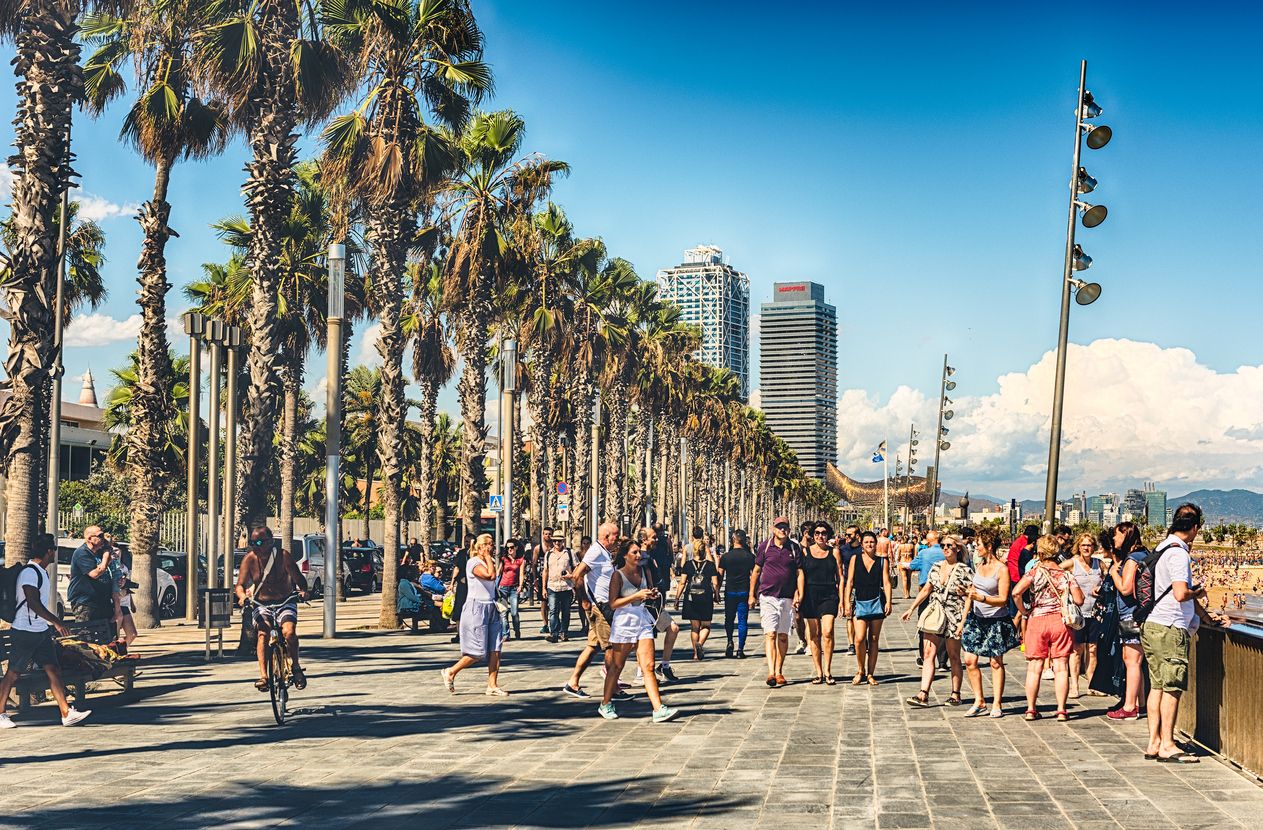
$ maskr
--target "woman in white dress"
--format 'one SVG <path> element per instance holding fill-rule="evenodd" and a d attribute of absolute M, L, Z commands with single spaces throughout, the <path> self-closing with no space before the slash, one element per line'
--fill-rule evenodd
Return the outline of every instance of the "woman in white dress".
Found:
<path fill-rule="evenodd" d="M 644 680 L 646 693 L 653 707 L 652 720 L 656 723 L 670 721 L 679 713 L 662 702 L 654 670 L 655 652 L 655 617 L 644 605 L 645 601 L 659 600 L 660 596 L 642 564 L 641 549 L 635 541 L 625 537 L 617 542 L 613 563 L 616 569 L 610 579 L 609 598 L 613 613 L 611 623 L 610 646 L 613 664 L 607 672 L 603 700 L 598 710 L 602 717 L 610 720 L 619 718 L 611 698 L 617 690 L 618 680 L 629 655 L 635 652 Z"/>
<path fill-rule="evenodd" d="M 468 589 L 459 622 L 459 638 L 462 656 L 454 665 L 441 671 L 444 687 L 454 694 L 454 681 L 459 672 L 485 660 L 488 666 L 488 681 L 485 694 L 489 696 L 506 697 L 509 693 L 498 686 L 498 675 L 501 651 L 505 635 L 504 621 L 497 608 L 495 583 L 496 567 L 493 558 L 493 541 L 491 535 L 483 533 L 477 537 L 466 566 Z"/>

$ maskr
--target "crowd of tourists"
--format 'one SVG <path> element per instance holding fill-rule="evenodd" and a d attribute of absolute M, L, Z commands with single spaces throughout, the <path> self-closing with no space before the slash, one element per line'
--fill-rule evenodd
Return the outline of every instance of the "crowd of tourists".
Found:
<path fill-rule="evenodd" d="M 1139 527 L 1126 521 L 1097 537 L 1061 527 L 1044 536 L 1032 525 L 1009 544 L 991 527 L 945 534 L 861 531 L 853 525 L 836 534 L 828 522 L 808 522 L 794 529 L 785 517 L 774 518 L 764 539 L 753 546 L 746 531 L 734 530 L 724 547 L 696 528 L 685 545 L 673 544 L 665 527 L 656 524 L 624 537 L 615 524 L 606 524 L 572 551 L 561 534 L 546 528 L 534 550 L 515 539 L 496 557 L 491 536 L 478 536 L 452 579 L 459 596 L 460 660 L 441 671 L 443 685 L 453 693 L 458 674 L 479 662 L 488 665 L 487 695 L 507 696 L 497 680 L 504 641 L 521 635 L 520 598 L 539 597 L 542 633 L 551 644 L 568 642 L 575 618 L 584 643 L 561 693 L 592 701 L 581 681 L 600 654 L 602 682 L 597 711 L 605 719 L 618 718 L 630 686 L 643 686 L 656 723 L 679 715 L 663 698 L 663 688 L 678 679 L 670 663 L 678 635 L 687 627 L 692 661 L 706 660 L 717 609 L 723 607 L 725 658 L 749 657 L 750 610 L 759 611 L 767 687 L 786 687 L 785 660 L 796 638 L 798 654 L 810 653 L 812 685 L 836 685 L 835 657 L 854 655 L 853 686 L 878 685 L 882 626 L 894 607 L 896 586 L 910 602 L 901 619 L 916 620 L 919 633 L 920 686 L 907 705 L 926 708 L 938 675 L 949 681 L 946 705 L 963 707 L 963 717 L 1005 717 L 1006 656 L 1017 650 L 1026 661 L 1024 719 L 1044 717 L 1038 704 L 1042 685 L 1051 680 L 1055 719 L 1067 722 L 1069 700 L 1085 695 L 1116 697 L 1105 716 L 1118 722 L 1148 718 L 1150 737 L 1145 757 L 1167 763 L 1196 763 L 1173 740 L 1180 696 L 1188 687 L 1189 635 L 1202 623 L 1224 625 L 1224 617 L 1206 606 L 1206 588 L 1195 579 L 1190 546 L 1203 522 L 1201 510 L 1189 503 L 1177 509 L 1168 536 L 1151 551 L 1143 546 Z M 629 661 L 637 670 L 627 685 L 621 679 Z M 984 685 L 983 669 L 990 669 L 990 698 Z"/>

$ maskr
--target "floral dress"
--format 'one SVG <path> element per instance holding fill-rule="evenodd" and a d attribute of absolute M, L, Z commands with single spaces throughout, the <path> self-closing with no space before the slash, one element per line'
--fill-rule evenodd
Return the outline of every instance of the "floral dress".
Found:
<path fill-rule="evenodd" d="M 946 561 L 939 561 L 932 567 L 928 579 L 937 597 L 943 604 L 947 625 L 944 636 L 950 639 L 958 639 L 958 634 L 964 617 L 965 593 L 971 586 L 974 571 L 970 566 L 960 562 L 950 566 Z"/>

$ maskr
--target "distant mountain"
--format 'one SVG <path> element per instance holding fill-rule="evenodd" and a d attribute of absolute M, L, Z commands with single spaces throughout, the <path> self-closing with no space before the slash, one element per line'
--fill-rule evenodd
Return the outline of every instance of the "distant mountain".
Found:
<path fill-rule="evenodd" d="M 969 494 L 971 512 L 992 509 L 998 505 L 1003 505 L 1008 503 L 1007 499 L 1002 499 L 984 494 L 972 493 Z M 959 506 L 959 499 L 966 494 L 944 489 L 940 491 L 939 503 L 955 509 Z"/>
<path fill-rule="evenodd" d="M 1202 489 L 1180 496 L 1168 496 L 1168 506 L 1173 508 L 1184 502 L 1193 502 L 1201 507 L 1211 525 L 1222 523 L 1243 523 L 1257 525 L 1263 523 L 1263 494 L 1243 489 L 1223 490 L 1208 490 Z"/>

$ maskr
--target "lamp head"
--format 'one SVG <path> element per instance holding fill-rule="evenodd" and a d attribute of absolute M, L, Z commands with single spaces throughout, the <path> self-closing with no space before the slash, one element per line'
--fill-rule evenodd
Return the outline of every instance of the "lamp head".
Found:
<path fill-rule="evenodd" d="M 945 386 L 946 390 L 951 391 L 956 388 L 956 382 L 949 380 Z"/>
<path fill-rule="evenodd" d="M 1072 266 L 1073 270 L 1080 271 L 1088 269 L 1093 259 L 1083 251 L 1080 245 L 1076 244 L 1073 249 L 1072 256 Z"/>
<path fill-rule="evenodd" d="M 942 451 L 946 451 L 950 449 L 950 442 L 946 441 L 942 441 L 940 444 L 940 448 Z"/>
<path fill-rule="evenodd" d="M 1085 91 L 1081 102 L 1080 111 L 1080 118 L 1085 120 L 1098 117 L 1102 114 L 1103 110 L 1094 100 L 1093 94 L 1089 91 Z"/>
<path fill-rule="evenodd" d="M 1084 306 L 1089 305 L 1096 301 L 1099 297 L 1102 290 L 1100 284 L 1096 283 L 1088 283 L 1082 280 L 1072 278 L 1071 282 L 1075 290 L 1075 298 L 1077 303 Z"/>
<path fill-rule="evenodd" d="M 1108 209 L 1103 205 L 1092 205 L 1088 203 L 1076 200 L 1075 204 L 1082 216 L 1082 223 L 1085 228 L 1092 228 L 1101 224 L 1108 217 Z"/>
<path fill-rule="evenodd" d="M 1112 131 L 1110 127 L 1106 125 L 1096 125 L 1084 124 L 1084 129 L 1087 134 L 1087 138 L 1086 143 L 1089 149 L 1097 150 L 1106 146 L 1112 138 Z"/>
<path fill-rule="evenodd" d="M 182 319 L 185 333 L 191 337 L 200 338 L 205 334 L 207 317 L 203 314 L 190 311 L 182 315 Z"/>
<path fill-rule="evenodd" d="M 944 420 L 951 420 L 954 416 L 954 410 L 946 410 L 944 413 Z"/>
<path fill-rule="evenodd" d="M 1080 167 L 1076 179 L 1076 190 L 1078 194 L 1086 194 L 1091 192 L 1098 186 L 1098 181 L 1088 173 L 1084 167 Z"/>

